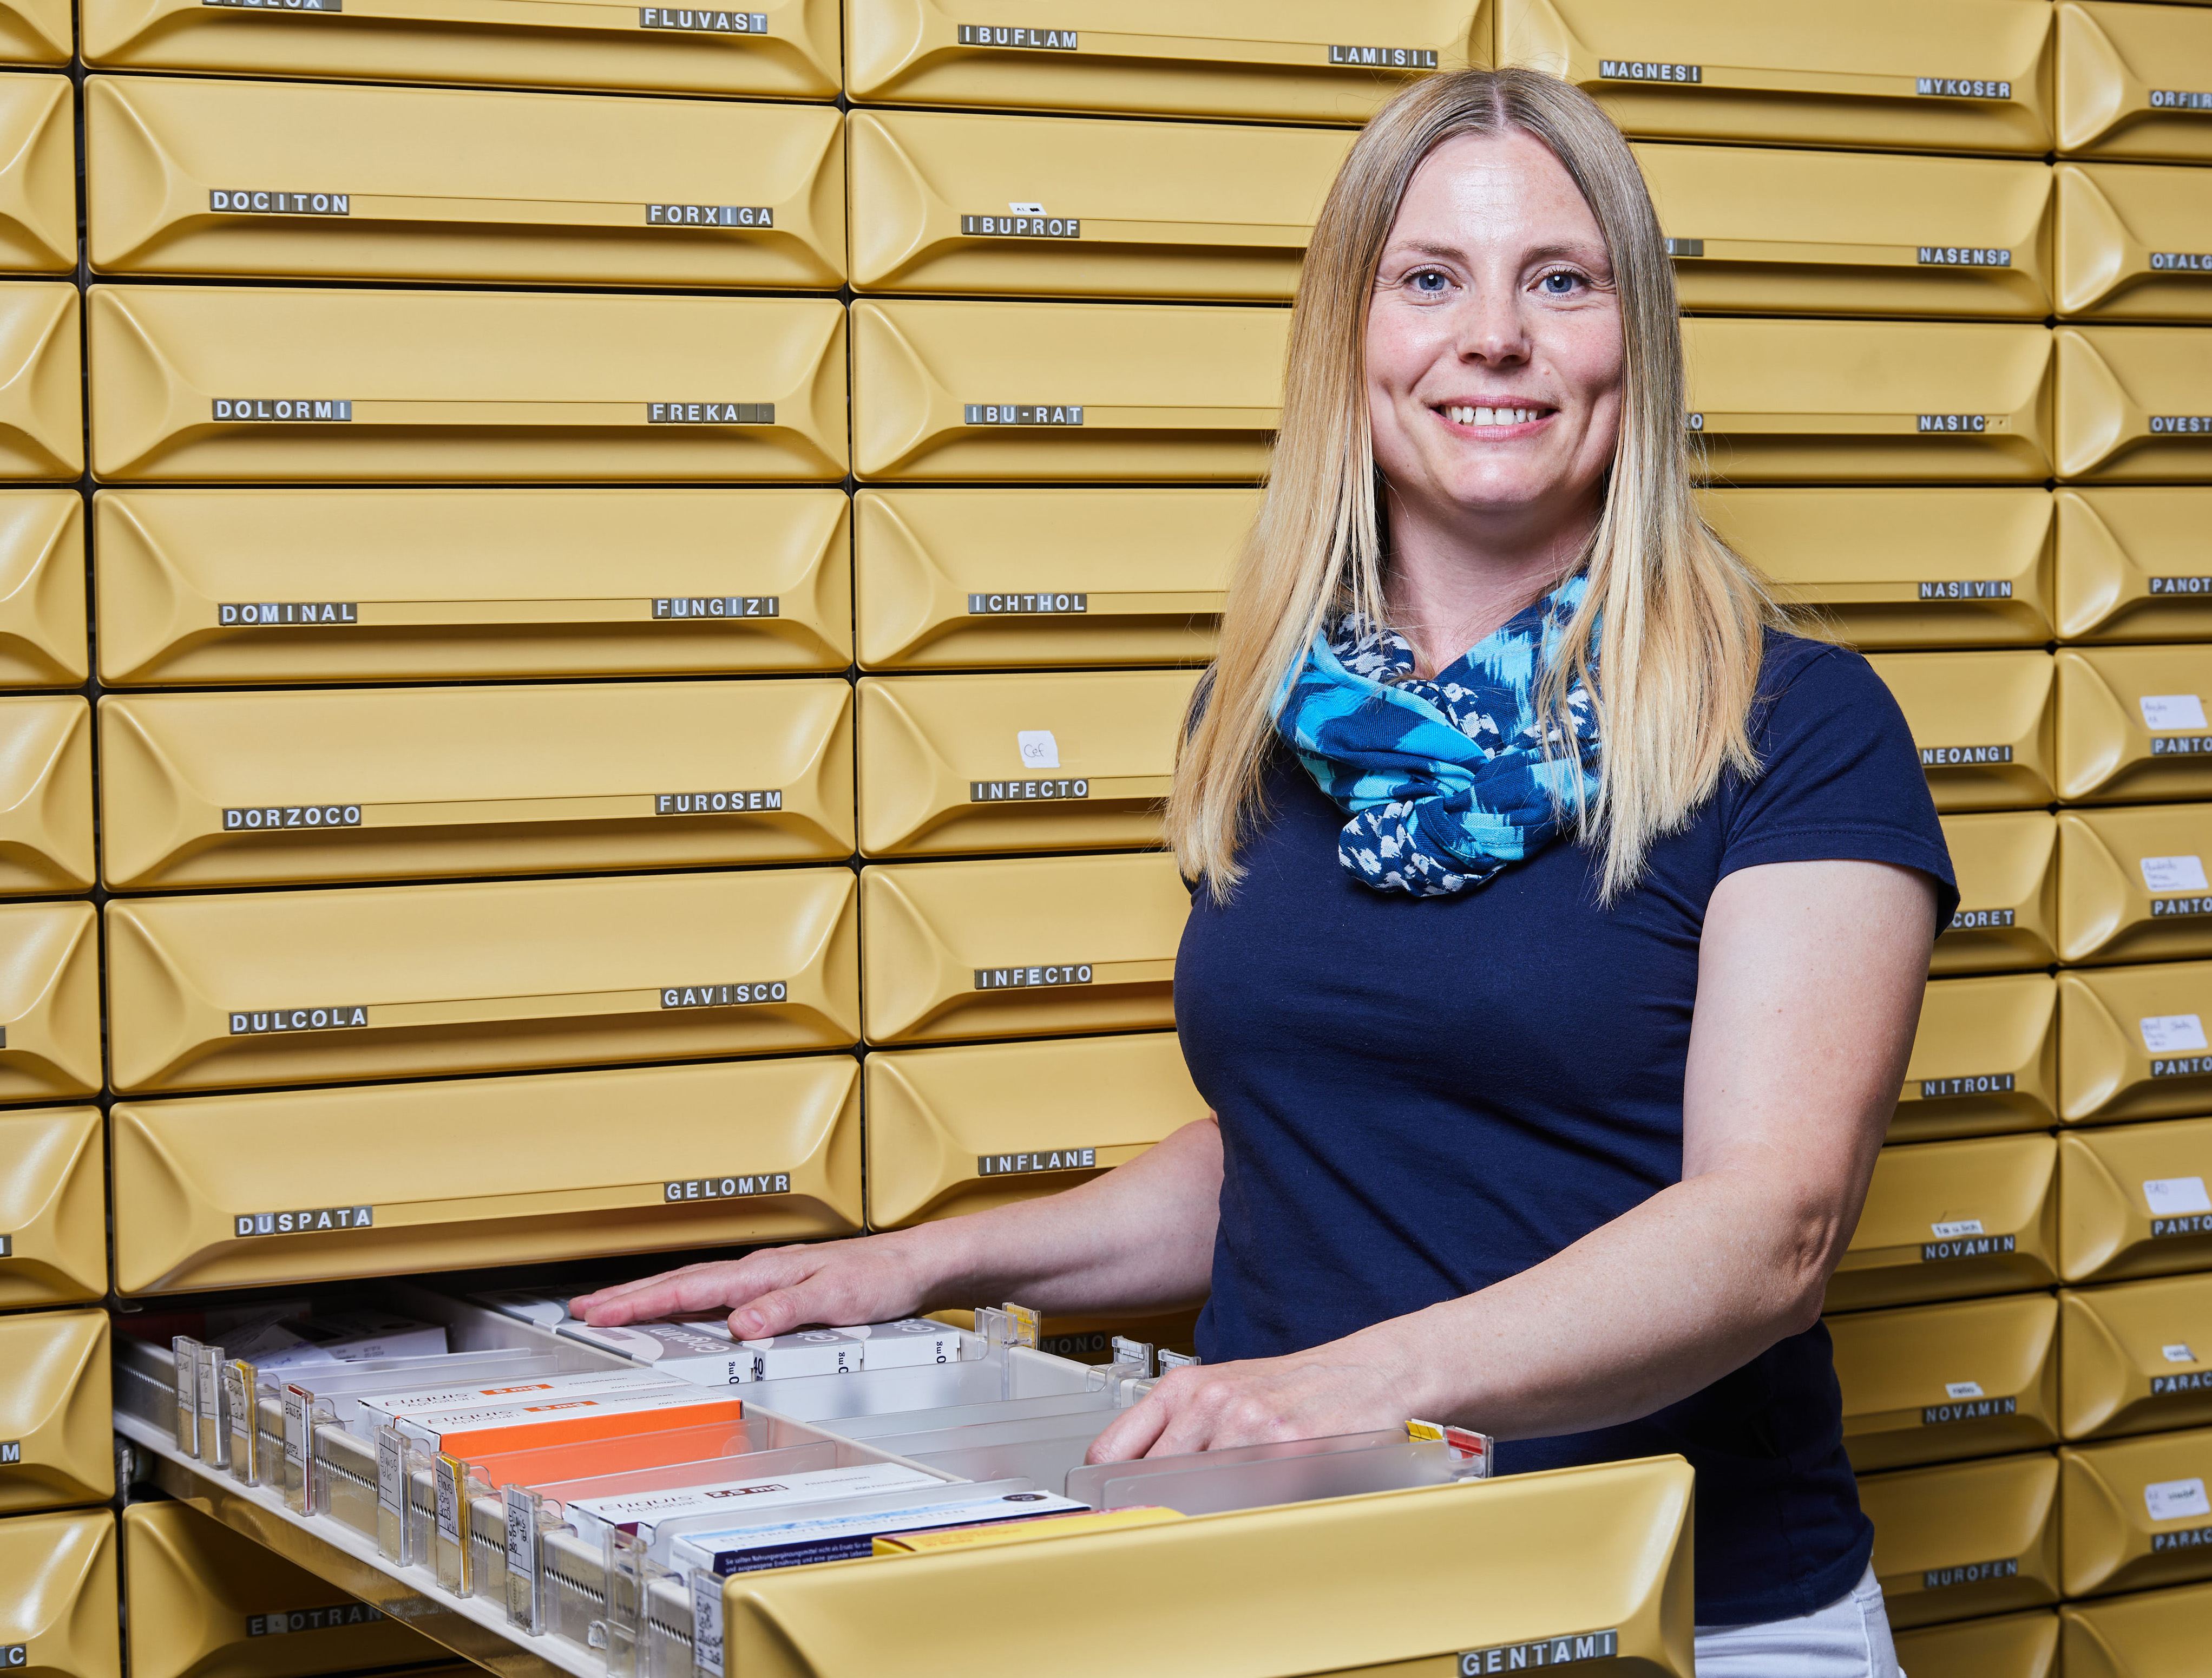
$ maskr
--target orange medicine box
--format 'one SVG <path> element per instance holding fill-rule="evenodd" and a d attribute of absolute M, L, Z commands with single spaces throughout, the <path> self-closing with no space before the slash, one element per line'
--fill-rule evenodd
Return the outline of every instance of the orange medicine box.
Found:
<path fill-rule="evenodd" d="M 635 1398 L 556 1396 L 538 1404 L 491 1406 L 392 1418 L 395 1429 L 441 1454 L 468 1456 L 537 1447 L 581 1444 L 653 1432 L 737 1424 L 744 1414 L 740 1399 L 717 1398 L 692 1388 Z"/>

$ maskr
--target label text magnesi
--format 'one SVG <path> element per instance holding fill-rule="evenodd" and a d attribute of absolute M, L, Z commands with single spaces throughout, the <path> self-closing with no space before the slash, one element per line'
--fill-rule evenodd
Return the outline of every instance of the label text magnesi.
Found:
<path fill-rule="evenodd" d="M 1037 965 L 974 970 L 974 988 L 978 990 L 1084 985 L 1093 982 L 1093 970 L 1090 963 L 1057 965 Z"/>
<path fill-rule="evenodd" d="M 2150 107 L 2156 109 L 2173 109 L 2196 111 L 2212 111 L 2212 93 L 2171 90 L 2151 90 L 2148 98 Z"/>
<path fill-rule="evenodd" d="M 365 1603 L 356 1603 L 247 1616 L 246 1624 L 248 1638 L 354 1626 L 383 1620 L 384 1614 Z"/>
<path fill-rule="evenodd" d="M 2212 434 L 2212 415 L 2181 416 L 2149 416 L 2148 428 L 2152 435 L 2197 435 Z"/>
<path fill-rule="evenodd" d="M 1929 1590 L 2018 1577 L 2019 1566 L 2016 1559 L 2006 1559 L 1923 1571 L 1922 1589 Z"/>
<path fill-rule="evenodd" d="M 0 1441 L 0 1465 L 20 1465 L 21 1459 L 21 1440 Z"/>
<path fill-rule="evenodd" d="M 788 987 L 785 982 L 757 982 L 664 988 L 660 993 L 660 1005 L 663 1009 L 721 1007 L 787 1000 Z"/>
<path fill-rule="evenodd" d="M 2212 254 L 2179 252 L 2151 252 L 2148 264 L 2154 271 L 2177 271 L 2199 272 L 2212 271 Z"/>
<path fill-rule="evenodd" d="M 1080 614 L 1087 612 L 1087 593 L 972 593 L 968 596 L 969 615 L 1033 615 Z"/>
<path fill-rule="evenodd" d="M 1079 218 L 1022 215 L 962 215 L 962 234 L 970 236 L 1066 239 L 1078 239 L 1081 236 Z"/>
<path fill-rule="evenodd" d="M 1543 1638 L 1533 1642 L 1462 1652 L 1459 1655 L 1457 1670 L 1461 1677 L 1543 1669 L 1585 1661 L 1612 1658 L 1619 1655 L 1617 1630 Z"/>
<path fill-rule="evenodd" d="M 1917 431 L 1921 433 L 1982 433 L 1988 429 L 1988 416 L 1979 414 L 1923 414 L 1917 415 Z"/>
<path fill-rule="evenodd" d="M 1917 261 L 1920 264 L 1987 267 L 2010 267 L 2013 253 L 2008 248 L 1984 247 L 1917 246 Z"/>
<path fill-rule="evenodd" d="M 353 419 L 350 399 L 214 398 L 212 416 L 218 421 L 258 423 L 345 423 Z"/>
<path fill-rule="evenodd" d="M 1701 64 L 1646 61 L 1600 60 L 1601 79 L 1660 82 L 1682 83 L 1701 83 L 1703 79 Z"/>
<path fill-rule="evenodd" d="M 781 788 L 734 791 L 662 793 L 654 796 L 655 815 L 720 814 L 781 811 L 783 807 L 783 794 Z"/>
<path fill-rule="evenodd" d="M 772 208 L 763 206 L 705 205 L 672 204 L 652 204 L 645 206 L 648 226 L 772 228 Z"/>
<path fill-rule="evenodd" d="M 2201 1075 L 2212 1072 L 2212 1055 L 2153 1059 L 2150 1062 L 2150 1072 L 2153 1078 Z"/>
<path fill-rule="evenodd" d="M 1079 33 L 1074 30 L 997 27 L 963 24 L 957 26 L 957 40 L 959 45 L 1064 51 L 1079 51 Z"/>
<path fill-rule="evenodd" d="M 757 35 L 768 33 L 767 14 L 738 11 L 649 7 L 640 9 L 639 23 L 641 28 Z"/>
<path fill-rule="evenodd" d="M 1937 1099 L 1996 1093 L 2008 1093 L 2014 1089 L 2014 1074 L 1999 1073 L 1933 1079 L 1918 1080 L 1921 1099 Z"/>
<path fill-rule="evenodd" d="M 1916 94 L 1919 95 L 1990 100 L 2009 100 L 2012 96 L 2012 83 L 2008 81 L 1957 78 L 1937 76 L 1917 76 L 1916 80 Z"/>
<path fill-rule="evenodd" d="M 1081 799 L 1089 798 L 1088 779 L 1035 781 L 971 781 L 971 802 Z"/>
<path fill-rule="evenodd" d="M 2007 909 L 2002 909 L 1960 910 L 1954 913 L 1950 924 L 1952 930 L 2008 928 L 2014 926 L 2016 911 Z"/>
<path fill-rule="evenodd" d="M 2177 1217 L 2153 1218 L 2150 1232 L 2154 1238 L 2179 1237 L 2212 1233 L 2212 1214 L 2199 1213 Z M 2207 1070 L 2212 1070 L 2212 1065 L 2208 1065 Z"/>
<path fill-rule="evenodd" d="M 2017 1414 L 2017 1398 L 2005 1397 L 1924 1407 L 1922 1413 L 1923 1426 L 1981 1420 Z"/>
<path fill-rule="evenodd" d="M 780 616 L 780 597 L 660 597 L 652 600 L 652 615 L 654 619 L 673 619 L 713 617 L 775 617 Z"/>
<path fill-rule="evenodd" d="M 2013 583 L 2008 580 L 1992 580 L 1987 581 L 1957 580 L 1954 581 L 1923 581 L 1917 585 L 1917 597 L 1922 601 L 1938 600 L 2008 599 L 2014 597 Z"/>
<path fill-rule="evenodd" d="M 222 826 L 225 831 L 343 827 L 357 827 L 362 824 L 362 806 L 333 804 L 312 806 L 228 808 L 223 811 Z"/>
<path fill-rule="evenodd" d="M 1922 1262 L 1928 1262 L 1988 1256 L 2016 1252 L 2016 1237 L 2011 1235 L 1961 1238 L 1923 1243 L 1921 1249 Z"/>
<path fill-rule="evenodd" d="M 230 1035 L 255 1035 L 283 1032 L 367 1027 L 368 1024 L 365 1006 L 347 1005 L 283 1009 L 264 1012 L 231 1012 L 228 1016 Z"/>
<path fill-rule="evenodd" d="M 664 1197 L 666 1201 L 693 1201 L 783 1195 L 791 1193 L 791 1175 L 777 1172 L 664 1183 Z"/>
<path fill-rule="evenodd" d="M 1084 408 L 1080 405 L 964 404 L 964 423 L 970 425 L 1042 426 L 1079 427 L 1084 424 Z"/>
<path fill-rule="evenodd" d="M 2187 594 L 2193 595 L 2212 593 L 2212 576 L 2196 575 L 2192 576 L 2154 576 L 2148 579 L 2148 593 L 2152 594 Z"/>
<path fill-rule="evenodd" d="M 1431 49 L 1330 45 L 1327 60 L 1332 65 L 1364 67 L 1435 69 L 1438 67 L 1437 53 Z"/>
<path fill-rule="evenodd" d="M 372 1207 L 356 1206 L 234 1215 L 234 1237 L 240 1237 L 368 1228 L 374 1225 Z"/>
<path fill-rule="evenodd" d="M 218 605 L 218 623 L 224 627 L 247 626 L 351 625 L 358 623 L 357 603 L 348 601 L 307 602 L 222 603 Z"/>
<path fill-rule="evenodd" d="M 343 0 L 202 0 L 203 5 L 240 9 L 337 14 L 343 11 Z"/>
<path fill-rule="evenodd" d="M 1923 767 L 1967 765 L 2009 763 L 2013 761 L 2013 751 L 2009 745 L 1984 745 L 1981 746 L 1923 747 L 1919 749 L 1920 760 Z"/>
<path fill-rule="evenodd" d="M 2153 898 L 2150 903 L 2152 918 L 2212 915 L 2212 897 L 2195 896 L 2191 897 Z"/>
<path fill-rule="evenodd" d="M 1097 1167 L 1096 1146 L 1047 1150 L 1029 1152 L 978 1155 L 978 1176 L 1025 1174 L 1079 1169 L 1093 1169 Z"/>
<path fill-rule="evenodd" d="M 349 194 L 325 192 L 297 192 L 266 190 L 213 190 L 210 192 L 210 210 L 258 214 L 343 216 L 349 216 Z"/>
<path fill-rule="evenodd" d="M 768 403 L 679 402 L 667 403 L 656 402 L 646 404 L 649 424 L 720 424 L 771 425 L 775 423 L 775 404 Z"/>

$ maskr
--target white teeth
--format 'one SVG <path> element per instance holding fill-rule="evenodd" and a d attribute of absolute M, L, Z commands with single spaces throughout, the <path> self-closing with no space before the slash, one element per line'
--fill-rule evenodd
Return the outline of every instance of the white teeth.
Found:
<path fill-rule="evenodd" d="M 1537 416 L 1537 411 L 1530 409 L 1466 405 L 1448 405 L 1446 411 L 1448 418 L 1456 423 L 1480 427 L 1511 425 L 1533 422 Z"/>

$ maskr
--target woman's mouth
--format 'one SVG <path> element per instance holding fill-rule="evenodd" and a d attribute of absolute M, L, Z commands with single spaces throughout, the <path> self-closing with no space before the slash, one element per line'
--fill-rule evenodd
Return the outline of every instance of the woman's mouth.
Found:
<path fill-rule="evenodd" d="M 1443 404 L 1440 410 L 1449 421 L 1455 424 L 1478 428 L 1501 428 L 1532 423 L 1548 416 L 1555 410 L 1546 407 L 1524 405 Z"/>

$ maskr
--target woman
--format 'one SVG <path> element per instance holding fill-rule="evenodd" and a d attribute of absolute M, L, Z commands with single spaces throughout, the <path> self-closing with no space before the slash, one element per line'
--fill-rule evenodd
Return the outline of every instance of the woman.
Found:
<path fill-rule="evenodd" d="M 1956 899 L 1942 836 L 1901 715 L 1862 659 L 1788 634 L 1754 575 L 1710 533 L 1693 508 L 1673 277 L 1644 183 L 1620 136 L 1587 99 L 1559 81 L 1512 70 L 1431 78 L 1393 101 L 1356 143 L 1316 226 L 1297 304 L 1282 429 L 1269 491 L 1231 596 L 1218 657 L 1180 762 L 1168 830 L 1195 898 L 1176 969 L 1177 1026 L 1196 1084 L 1215 1110 L 1130 1164 L 1064 1195 L 872 1238 L 756 1253 L 578 1301 L 599 1322 L 723 1305 L 744 1337 L 1010 1296 L 1054 1314 L 1176 1306 L 1208 1295 L 1197 1368 L 1176 1372 L 1100 1437 L 1094 1461 L 1378 1429 L 1417 1414 L 1498 1434 L 1505 1471 L 1680 1451 L 1696 1465 L 1698 1671 L 1762 1677 L 1894 1672 L 1820 1310 L 1899 1093 L 1933 937 Z"/>

